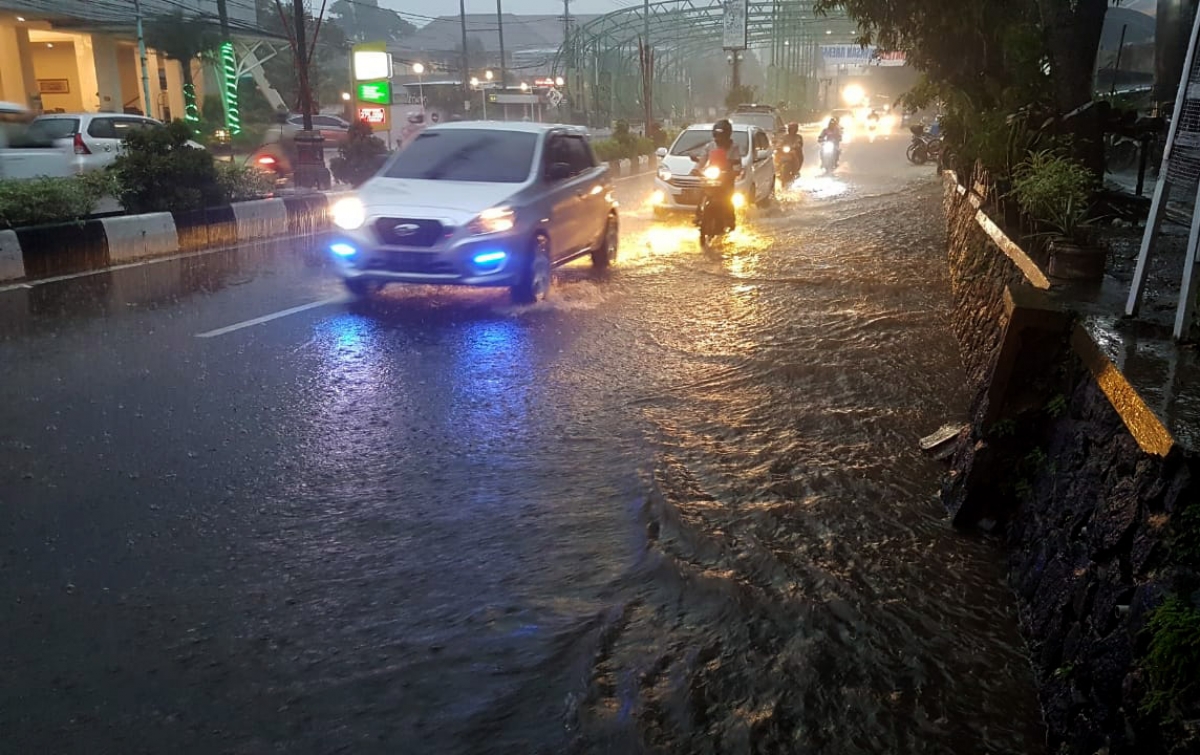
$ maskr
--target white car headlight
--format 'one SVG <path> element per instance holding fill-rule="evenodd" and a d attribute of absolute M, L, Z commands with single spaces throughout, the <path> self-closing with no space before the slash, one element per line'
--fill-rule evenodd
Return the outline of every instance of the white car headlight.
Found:
<path fill-rule="evenodd" d="M 345 197 L 335 202 L 330 211 L 335 225 L 345 230 L 356 230 L 364 224 L 366 217 L 365 207 L 357 197 Z"/>
<path fill-rule="evenodd" d="M 503 207 L 496 207 L 481 212 L 468 226 L 469 231 L 475 235 L 489 234 L 506 232 L 515 227 L 515 213 L 511 208 Z"/>
<path fill-rule="evenodd" d="M 669 182 L 673 175 L 672 171 L 668 168 L 662 165 L 658 170 L 657 174 L 659 178 L 665 182 Z"/>

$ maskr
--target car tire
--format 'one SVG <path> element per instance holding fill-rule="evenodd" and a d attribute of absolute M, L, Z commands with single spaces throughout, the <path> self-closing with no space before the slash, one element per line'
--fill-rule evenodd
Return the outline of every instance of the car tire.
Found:
<path fill-rule="evenodd" d="M 761 207 L 768 207 L 775 198 L 777 176 L 773 175 L 769 185 L 770 187 L 766 195 L 757 203 Z"/>
<path fill-rule="evenodd" d="M 343 280 L 344 285 L 348 292 L 357 300 L 365 300 L 369 299 L 382 290 L 383 284 L 377 281 L 369 280 L 358 278 L 348 278 Z"/>
<path fill-rule="evenodd" d="M 619 250 L 619 225 L 617 217 L 615 214 L 608 216 L 602 236 L 591 255 L 593 266 L 601 269 L 606 268 L 617 261 Z"/>
<path fill-rule="evenodd" d="M 529 253 L 526 258 L 520 281 L 510 289 L 512 300 L 517 304 L 532 304 L 545 299 L 549 292 L 552 270 L 549 239 L 543 234 L 538 234 L 531 243 Z"/>

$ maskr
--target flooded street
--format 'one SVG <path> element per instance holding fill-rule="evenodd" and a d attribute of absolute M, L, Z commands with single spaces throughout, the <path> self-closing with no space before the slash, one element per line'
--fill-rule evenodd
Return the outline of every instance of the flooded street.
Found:
<path fill-rule="evenodd" d="M 391 287 L 371 305 L 348 305 L 322 253 L 307 241 L 281 242 L 0 292 L 0 673 L 0 753 L 821 753 L 1043 753 L 1041 720 L 997 546 L 952 531 L 936 496 L 943 466 L 919 452 L 918 438 L 966 415 L 967 397 L 949 318 L 940 185 L 932 170 L 907 165 L 901 138 L 850 145 L 835 177 L 817 177 L 811 143 L 804 177 L 715 250 L 700 250 L 688 219 L 653 220 L 648 177 L 622 183 L 621 261 L 602 275 L 581 261 L 560 269 L 547 303 L 513 307 L 505 290 Z"/>

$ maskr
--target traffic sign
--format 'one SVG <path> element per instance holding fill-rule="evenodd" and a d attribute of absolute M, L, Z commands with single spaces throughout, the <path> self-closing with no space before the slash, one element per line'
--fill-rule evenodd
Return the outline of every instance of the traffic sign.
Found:
<path fill-rule="evenodd" d="M 557 88 L 552 87 L 546 92 L 546 97 L 553 107 L 558 107 L 565 98 L 565 97 Z"/>

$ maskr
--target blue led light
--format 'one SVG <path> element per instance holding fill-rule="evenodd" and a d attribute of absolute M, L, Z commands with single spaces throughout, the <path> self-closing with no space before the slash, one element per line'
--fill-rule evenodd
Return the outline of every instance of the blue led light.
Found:
<path fill-rule="evenodd" d="M 490 265 L 502 262 L 507 256 L 506 252 L 502 251 L 492 251 L 478 254 L 474 256 L 473 261 L 476 265 Z"/>
<path fill-rule="evenodd" d="M 357 251 L 354 246 L 344 243 L 335 243 L 330 246 L 331 253 L 343 257 L 353 256 Z"/>

